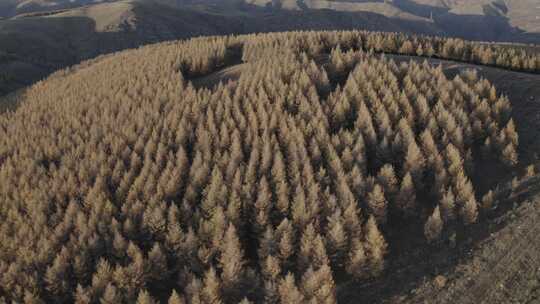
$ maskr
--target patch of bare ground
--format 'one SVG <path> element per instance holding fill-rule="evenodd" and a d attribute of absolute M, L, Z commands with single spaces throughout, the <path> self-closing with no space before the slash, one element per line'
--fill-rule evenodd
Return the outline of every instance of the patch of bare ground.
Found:
<path fill-rule="evenodd" d="M 529 304 L 540 303 L 540 199 L 540 177 L 534 177 L 523 182 L 519 188 L 510 194 L 508 199 L 501 201 L 493 213 L 483 217 L 482 224 L 470 227 L 468 239 L 457 239 L 455 247 L 450 240 L 429 247 L 421 246 L 421 240 L 408 239 L 412 242 L 418 242 L 417 246 L 409 245 L 401 248 L 399 253 L 393 252 L 385 275 L 376 280 L 362 284 L 352 282 L 338 286 L 339 303 L 405 303 L 409 304 L 426 303 L 432 304 L 461 303 L 486 303 L 522 303 Z"/>
<path fill-rule="evenodd" d="M 238 64 L 224 68 L 208 75 L 203 76 L 192 79 L 192 84 L 197 88 L 206 87 L 211 88 L 221 83 L 227 84 L 230 81 L 236 81 L 240 76 L 245 66 L 245 62 L 241 64 Z"/>
<path fill-rule="evenodd" d="M 242 48 L 238 46 L 227 49 L 226 53 L 226 57 L 223 64 L 214 68 L 211 72 L 202 75 L 198 75 L 191 77 L 187 76 L 188 80 L 192 83 L 195 88 L 206 88 L 211 89 L 221 83 L 226 84 L 238 80 L 245 66 L 242 60 Z"/>
<path fill-rule="evenodd" d="M 490 230 L 486 239 L 482 240 L 465 252 L 465 255 L 452 271 L 438 273 L 448 280 L 444 286 L 438 285 L 435 276 L 427 278 L 407 296 L 402 299 L 402 303 L 527 303 L 540 303 L 540 213 L 539 178 L 533 178 L 528 183 L 528 187 L 513 200 L 515 208 L 501 216 L 490 220 Z"/>

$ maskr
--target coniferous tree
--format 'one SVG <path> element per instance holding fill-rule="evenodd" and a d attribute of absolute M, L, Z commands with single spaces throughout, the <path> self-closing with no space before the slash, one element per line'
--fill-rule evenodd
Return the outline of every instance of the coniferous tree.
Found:
<path fill-rule="evenodd" d="M 482 209 L 487 210 L 489 210 L 493 208 L 493 203 L 494 205 L 495 199 L 494 192 L 491 190 L 483 196 L 482 199 L 481 203 Z"/>
<path fill-rule="evenodd" d="M 220 281 L 214 269 L 210 268 L 206 273 L 203 282 L 202 297 L 203 303 L 214 304 L 218 304 L 222 303 L 221 296 L 221 287 Z"/>
<path fill-rule="evenodd" d="M 445 222 L 447 223 L 452 221 L 455 220 L 456 216 L 456 204 L 455 200 L 456 200 L 454 195 L 452 189 L 448 189 L 443 195 L 441 200 L 439 204 L 440 210 L 441 215 Z"/>
<path fill-rule="evenodd" d="M 155 304 L 156 302 L 150 295 L 146 290 L 141 290 L 138 295 L 136 303 L 139 304 Z"/>
<path fill-rule="evenodd" d="M 288 221 L 284 220 L 277 229 L 281 229 L 281 233 L 278 245 L 279 255 L 283 263 L 288 265 L 290 261 L 289 260 L 294 254 L 294 238 L 292 226 Z"/>
<path fill-rule="evenodd" d="M 69 278 L 69 254 L 66 248 L 62 248 L 61 252 L 56 256 L 52 265 L 48 267 L 45 276 L 45 280 L 47 291 L 51 293 L 57 300 L 61 300 L 66 294 L 70 287 L 69 286 L 70 283 Z"/>
<path fill-rule="evenodd" d="M 346 266 L 346 271 L 355 278 L 360 279 L 364 278 L 368 276 L 367 262 L 367 258 L 366 253 L 364 246 L 361 242 L 357 241 L 353 241 Z"/>
<path fill-rule="evenodd" d="M 387 202 L 382 187 L 378 184 L 376 184 L 373 189 L 369 194 L 367 200 L 368 205 L 372 213 L 380 224 L 385 224 L 387 219 Z"/>
<path fill-rule="evenodd" d="M 477 220 L 478 214 L 477 204 L 475 200 L 474 199 L 470 199 L 465 202 L 465 204 L 461 209 L 461 213 L 463 220 L 466 225 L 474 224 Z"/>
<path fill-rule="evenodd" d="M 385 164 L 380 170 L 377 176 L 377 180 L 382 186 L 385 194 L 392 198 L 394 197 L 398 190 L 398 183 L 393 166 L 389 164 Z"/>
<path fill-rule="evenodd" d="M 346 232 L 344 228 L 343 221 L 341 214 L 338 209 L 328 220 L 328 224 L 326 236 L 326 240 L 327 240 L 331 258 L 335 263 L 340 264 L 342 261 L 346 248 L 348 242 Z"/>
<path fill-rule="evenodd" d="M 536 170 L 534 165 L 529 165 L 528 167 L 527 165 L 526 171 L 524 177 L 526 178 L 530 178 L 535 176 L 536 174 Z"/>
<path fill-rule="evenodd" d="M 416 205 L 416 192 L 411 174 L 407 173 L 402 180 L 400 189 L 398 194 L 397 201 L 397 205 L 400 210 L 406 214 L 412 214 Z"/>
<path fill-rule="evenodd" d="M 249 298 L 245 298 L 240 302 L 238 303 L 241 304 L 252 304 L 252 302 L 247 299 Z"/>
<path fill-rule="evenodd" d="M 413 140 L 408 146 L 405 158 L 404 171 L 410 173 L 412 176 L 414 181 L 417 186 L 422 183 L 422 177 L 425 164 L 425 159 L 421 151 L 417 145 Z"/>
<path fill-rule="evenodd" d="M 432 214 L 427 220 L 424 227 L 424 234 L 429 243 L 435 241 L 441 237 L 441 235 L 443 228 L 443 219 L 442 221 L 440 210 L 438 205 L 434 210 Z"/>
<path fill-rule="evenodd" d="M 92 301 L 91 295 L 89 291 L 86 289 L 85 289 L 79 284 L 75 292 L 74 301 L 77 304 L 90 304 Z"/>
<path fill-rule="evenodd" d="M 384 256 L 387 250 L 387 244 L 383 236 L 379 230 L 377 226 L 375 218 L 372 215 L 367 222 L 365 226 L 366 235 L 367 257 L 369 265 L 369 271 L 374 275 L 379 275 L 384 269 Z"/>
<path fill-rule="evenodd" d="M 158 243 L 156 243 L 152 248 L 148 255 L 148 264 L 150 268 L 149 272 L 149 276 L 154 280 L 158 281 L 167 276 L 168 269 L 166 257 Z"/>
<path fill-rule="evenodd" d="M 244 260 L 244 254 L 235 228 L 233 225 L 229 225 L 224 238 L 220 259 L 220 266 L 222 271 L 221 278 L 223 282 L 223 290 L 234 295 L 234 294 L 239 292 L 240 285 L 242 281 L 245 261 Z"/>
<path fill-rule="evenodd" d="M 175 291 L 177 290 L 173 290 L 173 291 L 171 294 L 171 295 L 168 300 L 168 304 L 184 304 L 186 303 L 184 297 L 180 295 Z"/>
<path fill-rule="evenodd" d="M 121 302 L 121 297 L 117 290 L 115 286 L 109 283 L 105 289 L 104 293 L 100 300 L 100 304 L 110 304 L 117 303 Z"/>
<path fill-rule="evenodd" d="M 45 303 L 44 301 L 40 299 L 37 295 L 35 295 L 28 291 L 25 291 L 23 300 L 24 302 L 24 304 L 41 304 Z"/>
<path fill-rule="evenodd" d="M 508 166 L 515 166 L 518 162 L 518 158 L 516 150 L 514 146 L 510 143 L 503 149 L 502 154 L 502 159 L 504 163 Z"/>
<path fill-rule="evenodd" d="M 279 287 L 279 292 L 281 304 L 282 303 L 300 304 L 304 303 L 304 297 L 298 288 L 295 283 L 294 275 L 290 273 L 280 280 Z"/>

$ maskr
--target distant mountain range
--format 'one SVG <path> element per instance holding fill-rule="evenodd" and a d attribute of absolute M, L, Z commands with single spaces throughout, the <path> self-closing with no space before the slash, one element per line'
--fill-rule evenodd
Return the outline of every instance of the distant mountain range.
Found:
<path fill-rule="evenodd" d="M 358 29 L 416 33 L 446 36 L 455 36 L 474 40 L 540 43 L 540 0 L 382 0 L 376 1 L 354 0 L 131 0 L 110 1 L 86 0 L 2 0 L 0 4 L 0 65 L 0 95 L 29 84 L 55 70 L 98 55 L 160 41 L 207 35 L 237 34 L 291 30 Z"/>

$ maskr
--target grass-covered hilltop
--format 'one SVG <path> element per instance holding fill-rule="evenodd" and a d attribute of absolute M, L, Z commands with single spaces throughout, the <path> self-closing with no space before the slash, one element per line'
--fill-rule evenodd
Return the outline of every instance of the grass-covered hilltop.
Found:
<path fill-rule="evenodd" d="M 363 293 L 369 284 L 383 284 L 388 276 L 399 276 L 397 261 L 417 251 L 428 252 L 460 246 L 488 226 L 490 214 L 507 195 L 492 179 L 511 178 L 518 166 L 518 136 L 512 100 L 474 70 L 466 69 L 451 77 L 432 60 L 444 59 L 533 74 L 540 72 L 540 55 L 524 49 L 473 43 L 462 40 L 377 32 L 344 31 L 336 32 L 298 32 L 203 38 L 158 44 L 100 57 L 57 73 L 9 99 L 13 108 L 0 116 L 0 303 L 209 303 L 377 303 L 377 297 Z"/>

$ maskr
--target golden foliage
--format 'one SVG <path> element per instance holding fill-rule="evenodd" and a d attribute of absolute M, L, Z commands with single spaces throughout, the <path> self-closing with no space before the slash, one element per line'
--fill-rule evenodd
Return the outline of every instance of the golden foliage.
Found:
<path fill-rule="evenodd" d="M 477 217 L 477 201 L 465 164 L 489 138 L 490 148 L 510 165 L 515 163 L 518 136 L 509 115 L 509 100 L 493 93 L 491 84 L 469 73 L 449 81 L 440 68 L 412 62 L 398 65 L 391 60 L 362 51 L 383 48 L 399 47 L 400 52 L 417 52 L 419 44 L 439 55 L 442 49 L 451 57 L 459 55 L 463 48 L 472 48 L 472 57 L 490 46 L 449 47 L 457 41 L 416 36 L 403 46 L 403 35 L 359 32 L 310 32 L 193 39 L 186 42 L 165 43 L 103 57 L 59 73 L 29 89 L 18 111 L 0 115 L 0 294 L 9 301 L 92 302 L 125 302 L 152 303 L 169 299 L 169 303 L 227 303 L 273 301 L 335 303 L 335 277 L 338 272 L 360 280 L 382 273 L 388 246 L 384 236 L 396 217 L 412 221 L 426 221 L 425 214 L 441 203 L 426 224 L 426 237 L 434 240 L 446 226 L 456 222 L 473 223 Z M 190 81 L 236 61 L 243 58 L 242 73 L 237 80 L 207 88 L 195 88 Z"/>

